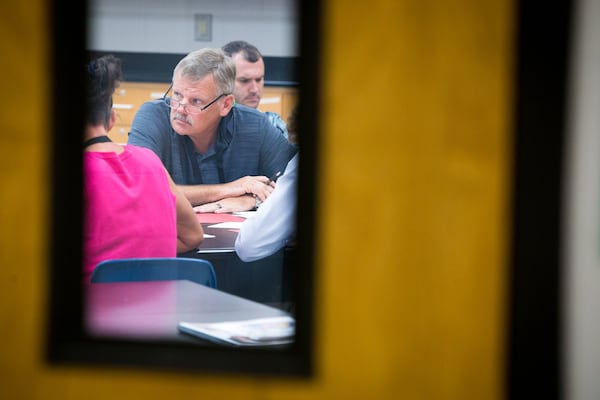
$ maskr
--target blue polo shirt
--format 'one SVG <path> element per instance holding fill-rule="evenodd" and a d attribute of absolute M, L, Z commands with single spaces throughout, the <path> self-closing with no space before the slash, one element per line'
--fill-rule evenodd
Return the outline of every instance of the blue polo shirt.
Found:
<path fill-rule="evenodd" d="M 288 162 L 297 153 L 297 148 L 288 142 L 263 113 L 255 109 L 236 104 L 226 116 L 222 118 L 217 130 L 216 140 L 209 150 L 203 155 L 196 151 L 189 136 L 178 135 L 172 128 L 170 121 L 170 109 L 163 99 L 159 99 L 142 104 L 134 118 L 127 143 L 148 148 L 157 154 L 171 175 L 175 183 L 187 185 L 196 184 L 213 184 L 226 183 L 248 175 L 258 175 L 271 176 L 279 171 L 284 171 Z"/>

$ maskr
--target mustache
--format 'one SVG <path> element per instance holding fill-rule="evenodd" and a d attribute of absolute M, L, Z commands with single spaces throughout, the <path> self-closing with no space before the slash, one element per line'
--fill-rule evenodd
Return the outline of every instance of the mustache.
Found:
<path fill-rule="evenodd" d="M 172 118 L 174 120 L 178 120 L 182 121 L 191 125 L 192 123 L 191 119 L 188 118 L 188 116 L 177 113 L 175 113 Z"/>

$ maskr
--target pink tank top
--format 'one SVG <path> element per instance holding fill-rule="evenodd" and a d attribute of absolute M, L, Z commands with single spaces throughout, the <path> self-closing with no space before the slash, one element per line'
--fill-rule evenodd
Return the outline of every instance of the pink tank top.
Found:
<path fill-rule="evenodd" d="M 84 282 L 88 282 L 94 267 L 103 260 L 121 258 L 150 257 L 175 257 L 177 252 L 176 200 L 171 191 L 167 176 L 160 160 L 150 149 L 128 145 L 121 154 L 110 152 L 84 152 L 84 248 L 83 260 Z"/>

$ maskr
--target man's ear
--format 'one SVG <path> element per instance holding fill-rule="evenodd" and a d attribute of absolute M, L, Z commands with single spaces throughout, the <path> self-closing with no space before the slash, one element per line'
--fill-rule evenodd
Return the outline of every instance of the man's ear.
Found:
<path fill-rule="evenodd" d="M 229 95 L 225 96 L 223 100 L 223 105 L 221 109 L 221 116 L 226 116 L 229 112 L 233 107 L 235 103 L 235 99 L 233 93 Z"/>

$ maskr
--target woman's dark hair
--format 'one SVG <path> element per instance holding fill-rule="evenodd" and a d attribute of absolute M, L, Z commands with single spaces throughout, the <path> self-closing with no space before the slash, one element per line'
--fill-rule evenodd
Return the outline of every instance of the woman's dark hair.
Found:
<path fill-rule="evenodd" d="M 116 88 L 118 87 L 122 79 L 121 60 L 113 55 L 105 55 L 91 61 L 87 66 L 86 83 L 87 96 L 86 123 L 93 125 L 103 124 L 107 129 L 110 120 L 112 105 L 112 97 Z"/>

